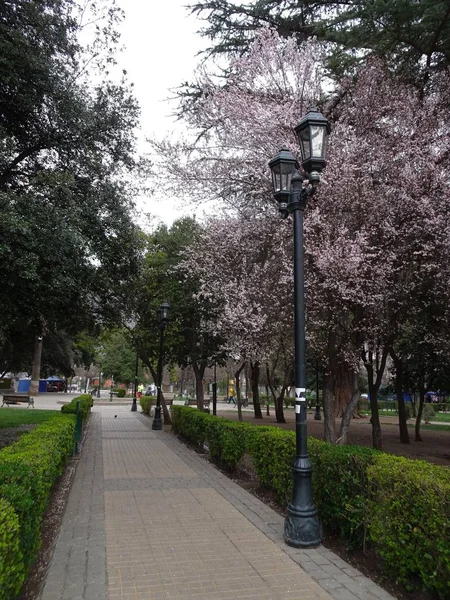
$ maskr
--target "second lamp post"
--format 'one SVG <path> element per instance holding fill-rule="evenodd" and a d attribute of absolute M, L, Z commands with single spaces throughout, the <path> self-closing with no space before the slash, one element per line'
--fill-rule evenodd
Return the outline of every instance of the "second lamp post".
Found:
<path fill-rule="evenodd" d="M 294 224 L 294 308 L 295 330 L 295 402 L 296 424 L 296 456 L 293 468 L 293 488 L 292 499 L 288 506 L 288 513 L 285 521 L 284 536 L 286 543 L 295 547 L 316 547 L 322 542 L 322 531 L 312 494 L 312 468 L 307 449 L 307 421 L 305 359 L 305 330 L 303 217 L 308 198 L 315 192 L 320 181 L 320 173 L 326 165 L 326 144 L 330 126 L 326 118 L 315 109 L 311 109 L 295 128 L 302 156 L 302 167 L 309 177 L 305 185 L 295 158 L 288 149 L 283 148 L 269 163 L 272 173 L 274 196 L 279 204 L 279 209 L 283 219 L 292 213 Z"/>
<path fill-rule="evenodd" d="M 163 365 L 164 335 L 164 330 L 169 319 L 168 314 L 170 307 L 169 303 L 165 301 L 161 305 L 158 310 L 159 314 L 160 344 L 157 377 L 157 401 L 154 418 L 152 425 L 152 430 L 162 430 L 161 409 L 162 381 Z"/>

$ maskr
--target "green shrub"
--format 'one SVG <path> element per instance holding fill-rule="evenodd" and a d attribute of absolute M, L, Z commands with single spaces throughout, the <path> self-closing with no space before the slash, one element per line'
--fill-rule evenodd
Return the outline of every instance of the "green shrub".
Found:
<path fill-rule="evenodd" d="M 247 442 L 249 450 L 256 472 L 261 483 L 266 487 L 274 490 L 277 500 L 284 505 L 291 494 L 292 484 L 292 467 L 295 456 L 295 433 L 291 431 L 286 431 L 276 427 L 256 426 L 254 431 L 249 433 Z"/>
<path fill-rule="evenodd" d="M 17 516 L 12 507 L 6 500 L 0 498 L 0 600 L 10 600 L 18 594 L 25 578 L 22 554 L 19 545 L 19 522 Z"/>
<path fill-rule="evenodd" d="M 155 398 L 151 396 L 141 396 L 139 399 L 142 412 L 150 416 L 151 411 L 152 407 L 156 402 L 156 398 Z"/>
<path fill-rule="evenodd" d="M 42 517 L 46 509 L 52 486 L 63 470 L 65 462 L 72 452 L 75 426 L 75 418 L 70 415 L 58 415 L 22 437 L 15 443 L 0 451 L 0 498 L 6 499 L 14 509 L 19 521 L 19 541 L 25 572 L 33 560 L 40 543 L 40 529 Z"/>
<path fill-rule="evenodd" d="M 295 398 L 290 398 L 292 397 L 285 396 L 283 400 L 284 407 L 287 408 L 291 408 L 295 406 Z"/>
<path fill-rule="evenodd" d="M 83 421 L 85 421 L 93 405 L 93 400 L 91 394 L 85 394 L 77 397 L 73 399 L 70 403 L 66 404 L 61 407 L 61 411 L 65 414 L 76 414 L 77 402 L 80 401 L 80 405 L 79 409 Z"/>
<path fill-rule="evenodd" d="M 247 430 L 253 427 L 249 424 L 232 422 L 222 418 L 218 418 L 213 416 L 205 415 L 206 423 L 206 442 L 209 448 L 211 457 L 220 461 L 222 465 L 231 470 L 235 469 L 237 464 L 246 452 L 247 448 Z"/>
<path fill-rule="evenodd" d="M 425 423 L 429 423 L 435 416 L 435 412 L 433 407 L 430 403 L 425 403 L 423 406 L 422 418 L 424 419 Z"/>
<path fill-rule="evenodd" d="M 374 461 L 379 452 L 372 449 L 358 446 L 345 446 L 333 445 L 314 438 L 308 438 L 308 444 L 309 454 L 313 468 L 313 476 L 312 480 L 314 498 L 319 510 L 321 521 L 327 528 L 336 532 L 353 545 L 362 545 L 366 534 L 369 515 L 368 508 L 368 468 Z"/>
<path fill-rule="evenodd" d="M 369 530 L 370 538 L 379 554 L 383 558 L 385 570 L 408 587 L 420 589 L 422 587 L 432 591 L 444 600 L 450 598 L 450 470 L 421 461 L 416 461 L 389 455 L 381 454 L 376 457 L 376 463 L 368 467 L 368 477 L 371 485 L 370 520 Z"/>
<path fill-rule="evenodd" d="M 122 388 L 117 388 L 114 390 L 116 393 L 118 398 L 124 398 L 126 395 L 126 390 Z"/>

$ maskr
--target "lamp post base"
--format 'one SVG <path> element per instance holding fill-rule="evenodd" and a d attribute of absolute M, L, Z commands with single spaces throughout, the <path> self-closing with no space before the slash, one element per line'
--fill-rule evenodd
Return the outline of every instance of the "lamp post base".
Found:
<path fill-rule="evenodd" d="M 314 420 L 321 420 L 321 416 L 320 405 L 316 405 L 314 416 Z"/>
<path fill-rule="evenodd" d="M 161 413 L 161 406 L 156 406 L 155 409 L 155 413 L 152 425 L 152 430 L 161 430 L 162 428 Z"/>
<path fill-rule="evenodd" d="M 310 548 L 319 546 L 322 542 L 323 536 L 321 525 L 318 518 L 317 509 L 310 512 L 298 512 L 290 503 L 288 509 L 288 514 L 285 520 L 284 527 L 284 540 L 289 545 L 298 548 Z"/>
<path fill-rule="evenodd" d="M 288 505 L 288 513 L 284 525 L 284 538 L 286 543 L 291 546 L 298 548 L 307 548 L 316 547 L 321 544 L 323 537 L 322 527 L 319 520 L 317 508 L 315 507 L 312 496 L 312 482 L 311 480 L 312 470 L 310 461 L 308 457 L 297 457 L 293 467 L 293 493 L 292 500 Z"/>
<path fill-rule="evenodd" d="M 137 400 L 135 396 L 134 396 L 132 401 L 131 412 L 136 412 L 137 410 Z"/>

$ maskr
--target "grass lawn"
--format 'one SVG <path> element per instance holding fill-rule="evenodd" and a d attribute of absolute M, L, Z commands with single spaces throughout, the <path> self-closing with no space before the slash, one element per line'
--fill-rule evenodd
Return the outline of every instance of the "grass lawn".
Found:
<path fill-rule="evenodd" d="M 61 414 L 61 412 L 57 410 L 40 410 L 30 409 L 0 408 L 0 428 L 11 428 L 18 427 L 23 424 L 39 424 L 44 422 L 56 415 Z"/>
<path fill-rule="evenodd" d="M 436 413 L 434 417 L 433 416 L 431 420 L 435 422 L 450 423 L 450 412 L 447 413 Z M 399 412 L 395 411 L 380 410 L 379 413 L 380 416 L 397 416 Z M 370 416 L 370 411 L 361 411 L 361 415 L 362 414 Z M 411 417 L 414 419 L 416 417 Z M 422 423 L 423 425 L 423 420 Z"/>

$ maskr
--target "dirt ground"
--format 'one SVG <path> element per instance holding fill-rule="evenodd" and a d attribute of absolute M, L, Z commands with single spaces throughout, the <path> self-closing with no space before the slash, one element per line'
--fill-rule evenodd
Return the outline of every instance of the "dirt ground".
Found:
<path fill-rule="evenodd" d="M 450 424 L 447 431 L 438 431 L 429 429 L 423 424 L 421 428 L 422 442 L 415 442 L 414 428 L 409 428 L 410 444 L 401 444 L 399 438 L 398 421 L 396 417 L 380 417 L 382 433 L 382 448 L 385 452 L 410 458 L 425 460 L 437 464 L 450 467 Z M 348 443 L 363 446 L 372 447 L 372 429 L 369 417 L 362 417 L 357 419 L 353 419 L 349 428 Z M 265 408 L 263 420 L 253 418 L 253 413 L 245 411 L 243 413 L 243 421 L 258 425 L 274 425 L 293 431 L 295 427 L 295 413 L 291 410 L 285 410 L 286 424 L 278 424 L 275 419 L 274 410 L 270 410 L 270 416 L 265 416 Z M 314 412 L 308 412 L 308 435 L 318 438 L 323 440 L 323 421 L 314 421 Z M 226 418 L 237 420 L 237 411 L 221 411 L 218 403 L 217 414 Z M 336 420 L 336 432 L 338 433 L 340 423 Z"/>

